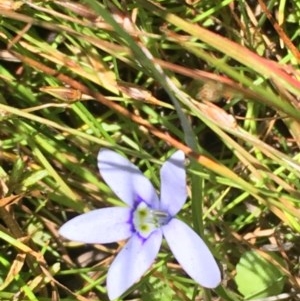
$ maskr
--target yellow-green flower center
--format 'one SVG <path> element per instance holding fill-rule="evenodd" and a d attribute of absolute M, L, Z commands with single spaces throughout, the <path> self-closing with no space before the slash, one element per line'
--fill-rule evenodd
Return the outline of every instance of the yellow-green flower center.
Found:
<path fill-rule="evenodd" d="M 147 238 L 153 231 L 161 226 L 166 222 L 168 218 L 168 214 L 162 211 L 150 209 L 145 202 L 140 202 L 136 208 L 133 213 L 133 224 L 135 229 L 143 238 Z"/>

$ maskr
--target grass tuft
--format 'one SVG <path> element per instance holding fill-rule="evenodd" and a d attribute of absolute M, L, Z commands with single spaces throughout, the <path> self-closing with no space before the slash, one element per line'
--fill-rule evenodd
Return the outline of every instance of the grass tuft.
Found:
<path fill-rule="evenodd" d="M 159 189 L 159 167 L 175 149 L 181 149 L 187 156 L 189 198 L 180 215 L 208 244 L 223 270 L 222 285 L 211 291 L 199 287 L 187 276 L 173 259 L 165 244 L 150 271 L 124 295 L 124 300 L 272 300 L 299 300 L 299 256 L 300 126 L 299 35 L 300 15 L 298 2 L 276 1 L 184 1 L 103 1 L 87 0 L 82 2 L 62 1 L 0 1 L 0 241 L 0 300 L 64 300 L 108 300 L 105 283 L 108 266 L 123 244 L 85 245 L 65 240 L 57 234 L 58 227 L 72 217 L 89 210 L 121 204 L 100 177 L 96 167 L 96 155 L 101 147 L 112 148 L 134 161 Z M 255 280 L 251 268 L 275 271 L 265 279 L 258 275 Z M 262 258 L 249 265 L 248 258 Z"/>

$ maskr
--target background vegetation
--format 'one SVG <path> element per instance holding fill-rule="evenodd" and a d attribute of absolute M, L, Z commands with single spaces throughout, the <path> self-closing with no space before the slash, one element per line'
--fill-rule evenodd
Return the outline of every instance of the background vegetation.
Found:
<path fill-rule="evenodd" d="M 203 290 L 187 277 L 171 256 L 167 246 L 163 246 L 155 265 L 123 298 L 131 300 L 299 300 L 299 273 L 300 109 L 299 52 L 300 2 L 287 0 L 253 1 L 166 0 L 156 1 L 141 0 L 85 1 L 2 1 L 0 5 L 0 240 L 0 300 L 107 300 L 105 278 L 109 264 L 122 244 L 88 246 L 64 240 L 57 233 L 58 228 L 71 217 L 93 209 L 118 204 L 118 200 L 101 179 L 96 168 L 96 155 L 101 147 L 110 147 L 132 159 L 159 189 L 158 171 L 161 164 L 176 149 L 182 149 L 187 155 L 189 199 L 179 216 L 189 224 L 207 241 L 223 272 L 223 283 L 214 291 Z"/>

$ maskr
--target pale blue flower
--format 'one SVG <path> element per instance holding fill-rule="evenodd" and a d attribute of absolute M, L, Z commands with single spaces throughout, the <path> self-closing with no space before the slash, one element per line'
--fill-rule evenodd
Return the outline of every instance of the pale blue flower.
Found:
<path fill-rule="evenodd" d="M 220 271 L 210 251 L 202 239 L 186 224 L 175 217 L 185 202 L 187 197 L 186 184 L 186 174 L 184 166 L 184 153 L 180 151 L 175 152 L 163 165 L 160 171 L 161 187 L 160 200 L 150 181 L 142 174 L 138 168 L 122 156 L 115 152 L 108 149 L 101 149 L 98 155 L 98 166 L 102 177 L 112 190 L 127 206 L 123 207 L 112 207 L 94 210 L 74 218 L 63 225 L 59 231 L 61 235 L 71 240 L 87 243 L 103 244 L 128 239 L 127 243 L 112 262 L 107 275 L 107 287 L 108 295 L 111 300 L 119 297 L 129 288 L 140 279 L 153 263 L 159 251 L 164 236 L 176 259 L 188 275 L 202 286 L 209 288 L 215 288 L 221 281 Z"/>

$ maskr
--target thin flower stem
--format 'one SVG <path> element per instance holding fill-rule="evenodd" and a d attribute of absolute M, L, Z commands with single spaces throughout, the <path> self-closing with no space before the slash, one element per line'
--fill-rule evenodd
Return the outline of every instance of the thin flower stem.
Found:
<path fill-rule="evenodd" d="M 196 175 L 192 175 L 191 178 L 192 203 L 192 210 L 193 226 L 196 232 L 197 232 L 202 238 L 204 234 L 203 217 L 203 209 L 202 205 L 203 197 L 202 191 L 203 192 L 202 188 L 204 180 L 200 178 L 200 177 Z M 198 164 L 193 163 L 191 164 L 193 168 L 193 169 L 200 170 L 202 167 Z"/>

